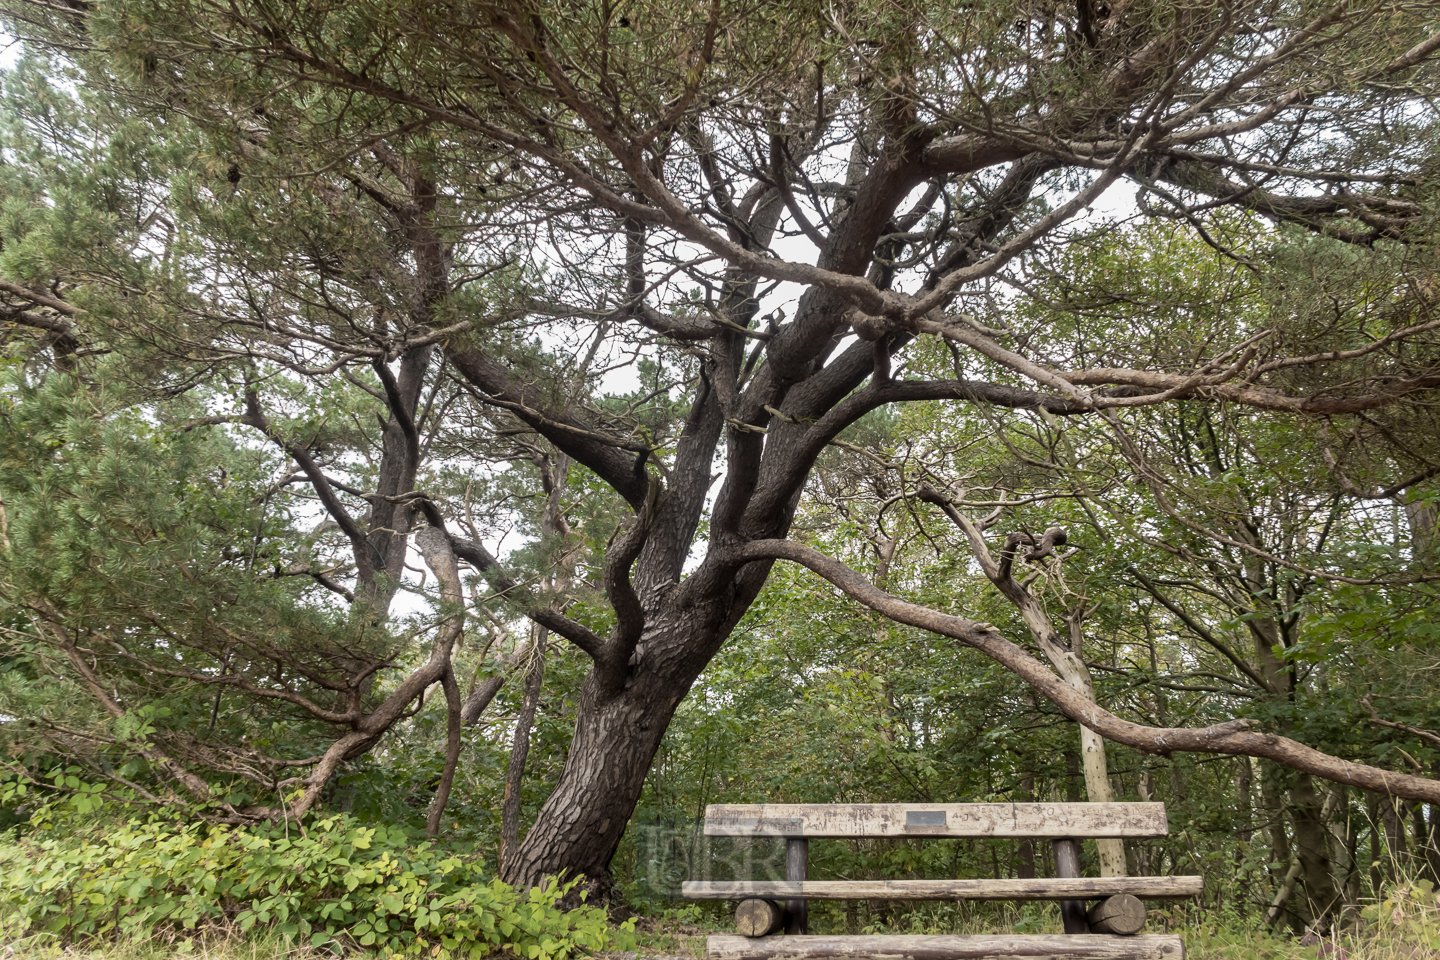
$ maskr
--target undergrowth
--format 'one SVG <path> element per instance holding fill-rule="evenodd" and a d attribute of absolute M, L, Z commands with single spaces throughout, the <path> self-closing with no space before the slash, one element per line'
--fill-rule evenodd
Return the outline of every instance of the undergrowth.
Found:
<path fill-rule="evenodd" d="M 131 822 L 63 832 L 40 829 L 0 847 L 0 913 L 5 942 L 35 944 L 34 949 L 111 942 L 136 946 L 149 942 L 169 944 L 169 956 L 183 951 L 174 945 L 189 943 L 192 950 L 250 934 L 274 936 L 280 942 L 333 952 L 361 948 L 403 955 L 453 955 L 479 959 L 500 950 L 522 960 L 561 960 L 627 943 L 634 924 L 613 927 L 599 907 L 562 908 L 559 901 L 574 886 L 555 883 L 522 893 L 485 874 L 478 860 L 414 838 L 402 827 L 366 826 L 342 815 L 305 823 L 244 829 Z"/>

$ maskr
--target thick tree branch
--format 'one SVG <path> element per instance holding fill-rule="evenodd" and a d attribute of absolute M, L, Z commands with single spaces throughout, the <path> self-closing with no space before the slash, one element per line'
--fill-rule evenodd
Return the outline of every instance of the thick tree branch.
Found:
<path fill-rule="evenodd" d="M 636 445 L 633 441 L 605 438 L 602 432 L 584 423 L 567 411 L 553 409 L 536 388 L 517 383 L 505 366 L 476 348 L 451 349 L 448 355 L 451 363 L 469 383 L 483 392 L 486 401 L 509 410 L 577 462 L 592 470 L 638 510 L 643 505 L 649 487 L 643 467 L 645 453 L 650 448 L 642 446 L 641 457 L 624 453 Z"/>
<path fill-rule="evenodd" d="M 529 618 L 569 641 L 597 661 L 604 658 L 605 640 L 588 627 L 567 617 L 552 607 L 541 606 L 528 591 L 506 574 L 500 564 L 481 544 L 451 535 L 451 543 L 457 557 L 468 563 L 488 579 L 497 596 L 516 599 Z"/>

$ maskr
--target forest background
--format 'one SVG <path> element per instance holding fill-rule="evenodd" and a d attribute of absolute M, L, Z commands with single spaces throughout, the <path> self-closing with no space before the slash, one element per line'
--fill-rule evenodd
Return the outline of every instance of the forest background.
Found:
<path fill-rule="evenodd" d="M 1092 873 L 1204 873 L 1204 914 L 1322 935 L 1351 928 L 1403 888 L 1429 904 L 1440 864 L 1437 336 L 1435 56 L 1440 20 L 1433 3 L 546 3 L 9 0 L 2 6 L 20 53 L 0 77 L 0 734 L 10 828 L 4 896 L 26 930 L 64 938 L 257 924 L 325 946 L 507 945 L 549 957 L 610 942 L 603 916 L 567 911 L 579 896 L 700 918 L 721 908 L 673 905 L 679 879 L 770 875 L 779 851 L 705 843 L 696 826 L 707 802 L 1163 800 L 1170 838 L 1086 849 Z M 1021 841 L 816 845 L 812 877 L 1044 876 L 1048 851 Z M 815 913 L 817 925 L 846 930 L 961 925 L 999 916 L 975 904 L 912 908 L 875 901 Z"/>

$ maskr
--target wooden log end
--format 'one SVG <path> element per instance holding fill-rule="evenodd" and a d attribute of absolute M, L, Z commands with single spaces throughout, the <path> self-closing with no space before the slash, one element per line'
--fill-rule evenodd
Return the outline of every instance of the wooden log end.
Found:
<path fill-rule="evenodd" d="M 784 911 L 777 903 L 762 899 L 747 899 L 740 902 L 736 910 L 735 918 L 737 931 L 740 935 L 751 938 L 767 936 L 779 930 L 784 918 Z"/>
<path fill-rule="evenodd" d="M 1146 908 L 1138 898 L 1129 894 L 1119 894 L 1108 898 L 1097 904 L 1088 911 L 1086 918 L 1092 932 L 1128 936 L 1136 934 L 1143 928 L 1146 918 Z"/>

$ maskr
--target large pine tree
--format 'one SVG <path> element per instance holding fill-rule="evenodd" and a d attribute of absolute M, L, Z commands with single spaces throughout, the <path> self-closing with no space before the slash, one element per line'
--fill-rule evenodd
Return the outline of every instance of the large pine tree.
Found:
<path fill-rule="evenodd" d="M 1263 756 L 1325 778 L 1435 802 L 1440 782 L 1336 759 L 1245 722 L 1160 731 L 1107 713 L 990 625 L 906 602 L 787 534 L 817 457 L 871 410 L 923 399 L 1092 419 L 1123 434 L 1127 418 L 1160 404 L 1235 406 L 1319 419 L 1359 432 L 1375 410 L 1420 409 L 1440 383 L 1430 320 L 1435 119 L 1428 102 L 1440 40 L 1433 8 L 1299 2 L 1284 4 L 571 3 L 6 0 L 11 27 L 53 58 L 11 73 L 0 304 L 17 361 L 13 403 L 37 390 L 78 405 L 117 389 L 174 436 L 219 429 L 233 458 L 268 450 L 280 469 L 216 541 L 184 535 L 197 556 L 171 563 L 167 590 L 193 588 L 196 618 L 233 606 L 261 616 L 260 586 L 302 582 L 339 598 L 331 608 L 292 586 L 296 615 L 331 619 L 317 635 L 182 619 L 183 596 L 124 622 L 87 618 L 66 591 L 7 575 L 5 600 L 18 630 L 94 709 L 133 726 L 163 676 L 204 698 L 243 697 L 292 711 L 315 754 L 150 720 L 141 754 L 193 796 L 206 796 L 205 769 L 302 794 L 292 805 L 231 806 L 229 817 L 303 815 L 342 764 L 366 751 L 436 683 L 448 698 L 453 745 L 463 713 L 453 654 L 469 613 L 459 565 L 590 660 L 564 775 L 505 869 L 520 883 L 567 870 L 602 882 L 674 709 L 758 596 L 777 558 L 803 563 L 881 614 L 978 648 L 1100 735 L 1151 751 L 1200 750 Z M 1236 329 L 1227 318 L 1177 310 L 1116 331 L 1091 350 L 1064 323 L 1017 330 L 1008 322 L 1033 268 L 1082 235 L 1109 230 L 1106 207 L 1118 191 L 1138 193 L 1133 215 L 1177 220 L 1255 272 L 1298 271 L 1238 209 L 1379 265 L 1373 282 Z M 1017 532 L 987 572 L 1047 653 L 1059 637 L 1014 569 L 1049 559 L 1060 538 Z M 520 507 L 485 465 L 521 462 L 537 486 L 565 462 L 591 502 L 568 513 Z M 434 616 L 421 630 L 391 618 L 411 541 L 435 577 Z M 504 522 L 518 522 L 545 547 L 500 563 L 483 541 Z M 279 496 L 292 526 L 308 504 L 326 518 L 305 538 L 265 517 Z M 951 369 L 926 376 L 918 357 L 937 343 L 950 351 Z M 19 471 L 48 476 L 44 450 L 26 448 Z M 1428 467 L 1376 479 L 1379 487 L 1422 483 Z M 119 697 L 110 678 L 128 670 L 141 688 Z M 593 595 L 562 590 L 572 563 Z M 45 512 L 55 499 L 28 493 L 21 510 Z"/>

